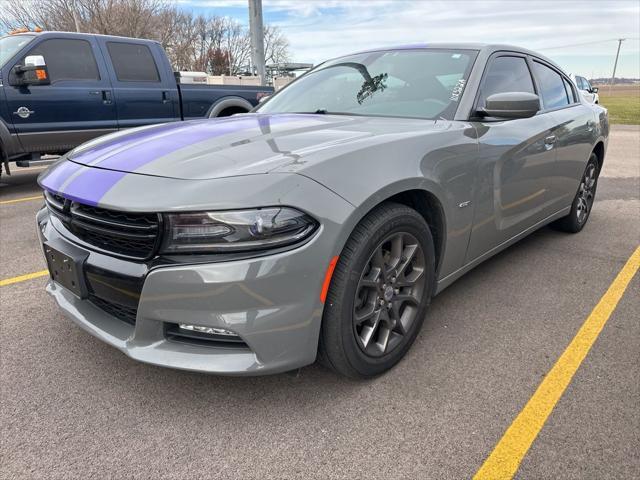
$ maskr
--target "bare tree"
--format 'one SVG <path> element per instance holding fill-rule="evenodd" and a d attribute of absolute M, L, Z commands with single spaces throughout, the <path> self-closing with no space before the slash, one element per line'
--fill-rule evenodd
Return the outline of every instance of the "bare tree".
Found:
<path fill-rule="evenodd" d="M 280 63 L 288 61 L 290 57 L 289 52 L 289 42 L 278 27 L 266 25 L 264 28 L 265 62 L 268 64 Z"/>
<path fill-rule="evenodd" d="M 178 70 L 199 70 L 214 74 L 224 74 L 233 75 L 243 73 L 250 68 L 250 43 L 247 29 L 235 19 L 222 17 L 197 15 L 178 9 L 172 0 L 0 0 L 2 4 L 0 11 L 0 29 L 10 30 L 22 27 L 31 28 L 40 27 L 46 30 L 75 31 L 151 39 L 159 41 L 165 49 L 174 68 Z M 288 41 L 277 27 L 265 26 L 265 55 L 269 64 L 288 60 Z"/>

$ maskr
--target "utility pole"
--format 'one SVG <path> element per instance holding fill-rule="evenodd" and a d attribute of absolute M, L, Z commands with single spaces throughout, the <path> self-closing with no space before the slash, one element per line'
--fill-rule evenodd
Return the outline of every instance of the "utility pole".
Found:
<path fill-rule="evenodd" d="M 610 83 L 609 89 L 609 93 L 611 93 L 611 90 L 615 80 L 615 77 L 617 66 L 619 56 L 621 45 L 624 40 L 626 40 L 625 38 L 621 38 L 619 39 L 618 40 L 618 44 L 616 56 L 614 64 L 613 72 Z"/>
<path fill-rule="evenodd" d="M 252 62 L 261 80 L 261 85 L 266 85 L 266 70 L 265 65 L 264 42 L 263 17 L 262 12 L 262 0 L 248 0 L 249 6 L 250 33 L 251 43 Z"/>

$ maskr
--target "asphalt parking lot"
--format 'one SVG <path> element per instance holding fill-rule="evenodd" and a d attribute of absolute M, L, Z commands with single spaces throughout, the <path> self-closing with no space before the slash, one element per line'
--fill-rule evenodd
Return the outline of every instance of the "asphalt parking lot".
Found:
<path fill-rule="evenodd" d="M 52 300 L 44 293 L 45 277 L 15 279 L 45 269 L 35 232 L 34 215 L 41 203 L 35 179 L 41 169 L 21 170 L 0 180 L 0 280 L 17 279 L 0 287 L 1 478 L 396 478 L 425 479 L 472 478 L 566 348 L 640 243 L 640 127 L 614 127 L 590 222 L 579 235 L 568 235 L 544 228 L 475 269 L 435 298 L 422 332 L 406 358 L 388 374 L 368 382 L 345 381 L 316 365 L 287 374 L 256 378 L 230 378 L 168 370 L 137 363 L 82 331 L 59 313 Z M 635 276 L 520 465 L 516 478 L 548 479 L 569 478 L 640 478 L 640 274 Z"/>

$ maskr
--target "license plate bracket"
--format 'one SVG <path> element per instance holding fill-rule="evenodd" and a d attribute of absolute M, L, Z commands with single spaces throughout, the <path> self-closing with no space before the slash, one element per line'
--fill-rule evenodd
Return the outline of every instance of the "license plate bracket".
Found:
<path fill-rule="evenodd" d="M 44 245 L 45 256 L 51 278 L 56 282 L 73 293 L 78 297 L 82 299 L 87 298 L 88 294 L 86 283 L 83 273 L 83 266 L 89 254 L 88 252 L 71 245 L 53 241 L 46 241 Z"/>

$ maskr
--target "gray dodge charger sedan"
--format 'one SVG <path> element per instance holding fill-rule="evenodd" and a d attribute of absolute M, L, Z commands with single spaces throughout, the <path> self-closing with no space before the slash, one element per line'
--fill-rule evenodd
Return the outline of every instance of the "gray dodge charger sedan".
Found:
<path fill-rule="evenodd" d="M 253 113 L 221 119 L 165 124 L 123 131 L 94 140 L 71 151 L 39 178 L 47 203 L 37 216 L 38 231 L 51 275 L 47 289 L 65 313 L 85 330 L 135 359 L 156 365 L 223 374 L 261 374 L 285 371 L 320 361 L 349 377 L 370 377 L 388 370 L 406 354 L 420 330 L 431 298 L 475 266 L 547 223 L 567 232 L 579 232 L 588 220 L 607 146 L 609 122 L 605 108 L 586 104 L 568 76 L 549 59 L 530 51 L 506 45 L 445 44 L 376 49 L 342 57 L 323 63 L 262 103 Z"/>

